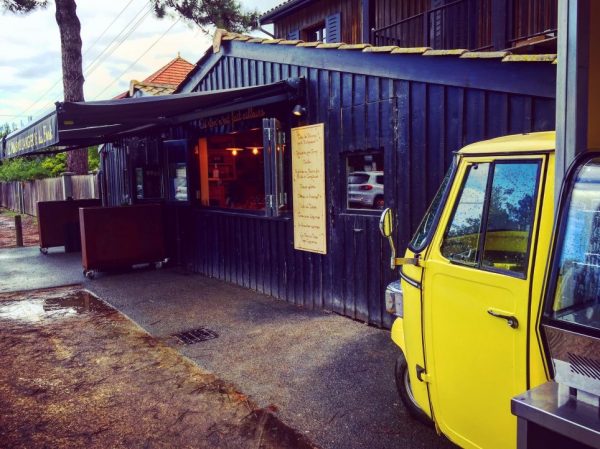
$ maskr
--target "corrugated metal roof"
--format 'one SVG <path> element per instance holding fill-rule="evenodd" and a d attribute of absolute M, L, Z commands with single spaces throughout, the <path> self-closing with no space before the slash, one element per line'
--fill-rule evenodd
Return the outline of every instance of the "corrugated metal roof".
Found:
<path fill-rule="evenodd" d="M 298 9 L 313 1 L 314 0 L 288 0 L 268 10 L 260 16 L 261 24 L 267 24 L 272 23 L 276 19 L 291 13 L 297 9 Z"/>

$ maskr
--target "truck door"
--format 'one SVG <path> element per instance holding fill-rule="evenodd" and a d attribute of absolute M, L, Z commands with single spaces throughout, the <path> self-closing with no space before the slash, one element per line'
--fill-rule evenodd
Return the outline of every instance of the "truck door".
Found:
<path fill-rule="evenodd" d="M 517 158 L 466 159 L 460 168 L 452 196 L 456 200 L 448 202 L 425 262 L 423 283 L 424 305 L 424 331 L 427 372 L 423 379 L 429 383 L 433 415 L 442 432 L 463 447 L 507 448 L 516 446 L 516 423 L 510 412 L 510 398 L 527 388 L 527 344 L 531 267 L 535 245 L 541 177 L 546 163 L 545 156 L 526 156 Z"/>

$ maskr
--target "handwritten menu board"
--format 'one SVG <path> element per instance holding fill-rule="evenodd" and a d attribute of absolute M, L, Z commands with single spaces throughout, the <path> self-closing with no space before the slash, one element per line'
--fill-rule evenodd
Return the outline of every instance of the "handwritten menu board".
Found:
<path fill-rule="evenodd" d="M 293 191 L 294 245 L 295 249 L 323 254 L 327 253 L 326 242 L 326 209 L 325 186 L 324 141 L 324 124 L 313 125 L 293 128 L 291 132 Z"/>

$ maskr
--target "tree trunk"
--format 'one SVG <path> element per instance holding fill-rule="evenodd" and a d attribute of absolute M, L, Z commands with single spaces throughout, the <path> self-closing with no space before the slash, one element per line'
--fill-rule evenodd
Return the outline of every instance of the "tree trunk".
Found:
<path fill-rule="evenodd" d="M 55 0 L 56 10 L 56 21 L 59 28 L 61 41 L 64 101 L 84 101 L 84 94 L 83 89 L 84 79 L 82 67 L 82 56 L 81 25 L 76 13 L 76 5 L 75 0 Z M 88 170 L 88 149 L 81 149 L 68 152 L 67 159 L 67 166 L 68 170 L 77 174 L 87 174 Z"/>

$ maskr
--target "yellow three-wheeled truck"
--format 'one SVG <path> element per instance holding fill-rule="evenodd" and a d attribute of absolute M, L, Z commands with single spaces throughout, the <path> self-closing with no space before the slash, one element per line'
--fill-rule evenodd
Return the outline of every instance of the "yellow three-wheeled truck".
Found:
<path fill-rule="evenodd" d="M 582 393 L 600 395 L 600 343 L 594 339 L 600 336 L 600 156 L 592 154 L 577 161 L 564 188 L 557 231 L 553 233 L 554 211 L 554 132 L 545 132 L 499 138 L 470 145 L 459 151 L 430 207 L 410 243 L 403 258 L 396 257 L 393 245 L 393 213 L 388 209 L 382 214 L 380 228 L 392 246 L 392 268 L 399 267 L 400 280 L 390 285 L 386 292 L 386 309 L 396 316 L 391 335 L 400 352 L 396 366 L 396 379 L 400 396 L 412 415 L 425 422 L 434 423 L 437 429 L 455 443 L 466 448 L 509 448 L 517 446 L 517 418 L 511 414 L 511 398 L 557 377 Z M 577 366 L 572 356 L 584 361 Z M 569 373 L 578 370 L 577 380 Z M 578 340 L 571 335 L 586 337 Z"/>

